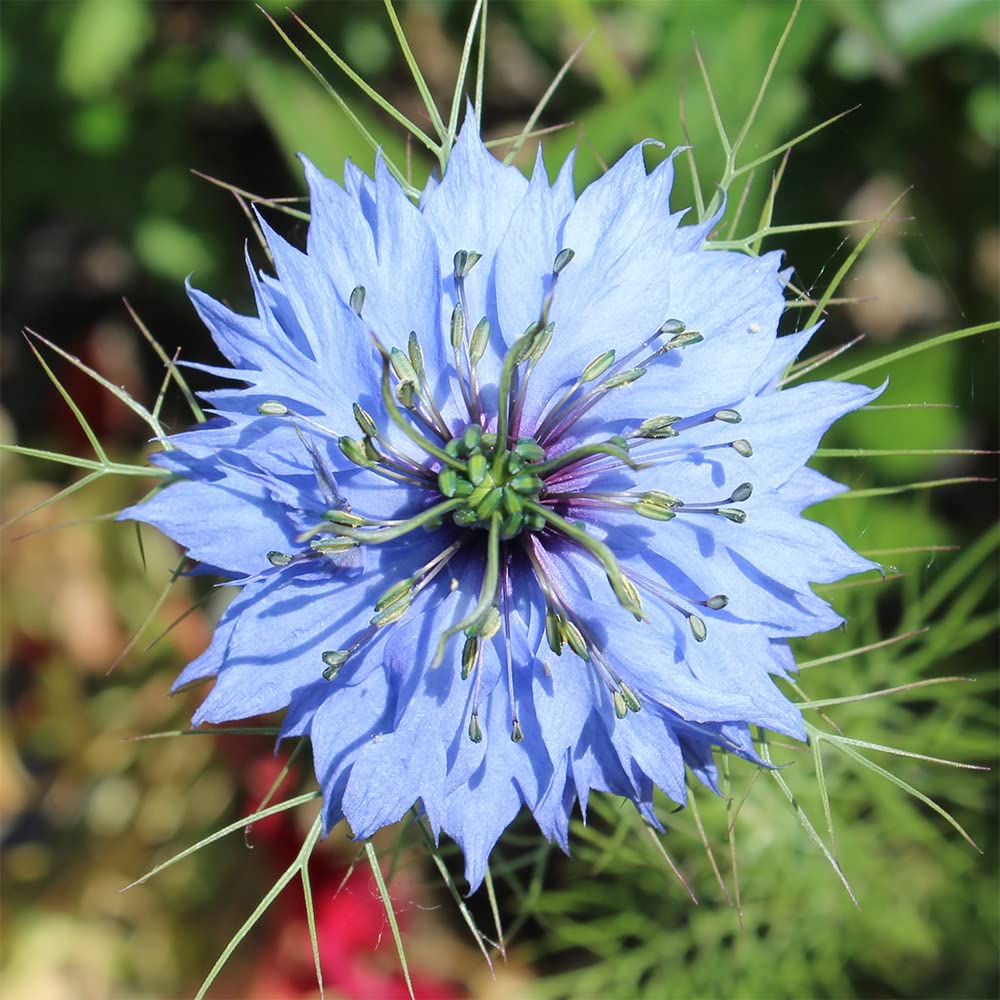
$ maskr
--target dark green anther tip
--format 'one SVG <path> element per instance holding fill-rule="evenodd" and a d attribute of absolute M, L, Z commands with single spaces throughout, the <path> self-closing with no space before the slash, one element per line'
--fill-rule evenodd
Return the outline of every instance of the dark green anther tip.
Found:
<path fill-rule="evenodd" d="M 476 714 L 471 715 L 468 731 L 469 739 L 474 743 L 478 744 L 482 741 L 483 737 L 482 731 Z"/>
<path fill-rule="evenodd" d="M 718 508 L 715 513 L 736 524 L 742 524 L 746 522 L 747 518 L 746 512 L 738 508 Z"/>
<path fill-rule="evenodd" d="M 350 655 L 350 650 L 331 650 L 322 652 L 321 657 L 326 666 L 322 673 L 323 678 L 327 680 L 333 680 L 343 667 Z"/>
<path fill-rule="evenodd" d="M 513 743 L 521 743 L 524 739 L 524 734 L 521 726 L 518 720 L 515 719 L 512 724 L 511 739 Z"/>
<path fill-rule="evenodd" d="M 736 487 L 730 497 L 730 502 L 743 502 L 751 497 L 753 490 L 753 483 L 745 482 Z"/>
<path fill-rule="evenodd" d="M 729 604 L 729 599 L 726 595 L 721 594 L 711 597 L 703 602 L 704 606 L 716 611 L 724 609 Z"/>
<path fill-rule="evenodd" d="M 575 257 L 575 251 L 570 248 L 563 248 L 555 257 L 552 270 L 555 275 L 559 275 L 562 271 Z"/>
<path fill-rule="evenodd" d="M 474 251 L 460 250 L 454 254 L 454 275 L 457 280 L 463 279 L 483 256 L 479 253 Z"/>
<path fill-rule="evenodd" d="M 272 565 L 279 568 L 287 566 L 293 561 L 293 557 L 275 550 L 267 552 L 267 559 Z"/>
<path fill-rule="evenodd" d="M 622 681 L 619 684 L 621 695 L 628 709 L 637 714 L 641 709 L 641 703 L 633 690 L 628 684 Z"/>
<path fill-rule="evenodd" d="M 477 636 L 468 637 L 463 647 L 461 676 L 462 680 L 466 680 L 470 675 L 478 657 L 479 649 L 479 640 Z"/>

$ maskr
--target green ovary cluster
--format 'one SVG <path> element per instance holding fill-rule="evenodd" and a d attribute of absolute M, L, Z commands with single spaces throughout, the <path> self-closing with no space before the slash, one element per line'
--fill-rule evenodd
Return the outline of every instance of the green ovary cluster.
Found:
<path fill-rule="evenodd" d="M 444 450 L 457 464 L 442 467 L 438 477 L 440 491 L 447 499 L 457 498 L 465 502 L 452 513 L 454 522 L 461 527 L 488 529 L 496 516 L 501 520 L 501 538 L 512 539 L 524 530 L 537 531 L 545 526 L 545 518 L 534 507 L 541 493 L 544 480 L 533 471 L 533 466 L 546 458 L 543 448 L 532 438 L 521 438 L 509 449 L 498 449 L 497 436 L 474 423 L 468 425 L 461 434 L 448 442 Z"/>

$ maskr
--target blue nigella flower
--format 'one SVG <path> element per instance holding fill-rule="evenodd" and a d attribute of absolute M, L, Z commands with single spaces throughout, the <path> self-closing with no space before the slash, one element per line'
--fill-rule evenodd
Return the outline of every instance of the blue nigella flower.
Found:
<path fill-rule="evenodd" d="M 778 379 L 808 341 L 810 332 L 777 337 L 786 281 L 777 252 L 755 257 L 703 248 L 715 220 L 685 227 L 669 206 L 673 159 L 647 174 L 640 144 L 576 198 L 570 158 L 551 183 L 540 156 L 530 179 L 491 157 L 470 114 L 443 178 L 430 181 L 415 206 L 379 160 L 372 181 L 349 163 L 342 188 L 304 160 L 312 200 L 306 252 L 293 247 L 262 222 L 278 277 L 250 272 L 258 314 L 245 318 L 194 289 L 192 301 L 232 367 L 209 370 L 235 384 L 206 395 L 217 417 L 153 458 L 177 479 L 122 516 L 155 525 L 239 589 L 207 649 L 176 682 L 216 679 L 193 721 L 219 723 L 287 708 L 282 736 L 310 736 L 328 828 L 344 817 L 361 839 L 419 806 L 436 834 L 443 830 L 461 845 L 473 888 L 500 833 L 526 805 L 544 834 L 566 848 L 570 813 L 596 789 L 627 797 L 655 825 L 654 786 L 683 804 L 686 769 L 714 790 L 713 747 L 756 761 L 750 724 L 804 739 L 801 715 L 773 681 L 795 669 L 787 639 L 834 628 L 841 620 L 809 587 L 874 567 L 801 511 L 842 488 L 804 465 L 830 423 L 878 394 L 862 386 L 819 382 L 778 391 Z"/>

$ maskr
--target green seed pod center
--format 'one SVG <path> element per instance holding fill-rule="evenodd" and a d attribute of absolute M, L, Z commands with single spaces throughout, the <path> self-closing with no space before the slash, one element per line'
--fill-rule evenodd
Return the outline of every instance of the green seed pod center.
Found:
<path fill-rule="evenodd" d="M 445 447 L 445 453 L 467 465 L 464 472 L 450 466 L 443 467 L 438 476 L 439 489 L 444 497 L 462 499 L 465 503 L 451 514 L 456 524 L 468 528 L 488 529 L 494 515 L 499 514 L 502 519 L 502 537 L 509 540 L 525 530 L 536 531 L 545 526 L 542 516 L 525 509 L 525 500 L 538 500 L 544 481 L 533 470 L 533 466 L 545 460 L 545 451 L 532 437 L 519 438 L 511 448 L 498 449 L 497 435 L 482 430 L 479 424 L 468 424 L 461 434 L 450 440 Z"/>

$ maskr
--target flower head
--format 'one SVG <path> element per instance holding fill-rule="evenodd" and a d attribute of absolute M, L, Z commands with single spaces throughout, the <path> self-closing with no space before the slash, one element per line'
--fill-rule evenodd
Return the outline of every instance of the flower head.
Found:
<path fill-rule="evenodd" d="M 123 516 L 154 524 L 239 588 L 208 648 L 177 680 L 217 679 L 193 721 L 218 723 L 287 708 L 283 736 L 310 736 L 328 827 L 345 817 L 359 839 L 399 819 L 414 805 L 463 847 L 470 884 L 480 883 L 491 847 L 524 805 L 546 835 L 566 847 L 571 810 L 595 789 L 625 796 L 654 824 L 653 787 L 684 803 L 686 769 L 714 789 L 713 747 L 755 760 L 751 724 L 804 739 L 800 713 L 773 681 L 795 668 L 786 639 L 832 628 L 841 620 L 809 587 L 873 567 L 801 511 L 841 489 L 805 465 L 829 424 L 877 394 L 862 386 L 819 382 L 778 391 L 779 377 L 808 341 L 809 332 L 777 337 L 786 279 L 777 253 L 755 257 L 704 248 L 714 222 L 685 226 L 670 208 L 672 157 L 648 174 L 640 144 L 576 198 L 570 159 L 551 183 L 540 156 L 530 179 L 489 155 L 470 114 L 442 178 L 429 183 L 414 206 L 379 159 L 373 181 L 348 163 L 343 188 L 304 161 L 312 199 L 306 252 L 294 248 L 263 223 L 277 277 L 250 272 L 258 314 L 244 318 L 194 289 L 193 302 L 232 367 L 210 370 L 234 384 L 206 396 L 217 416 L 156 457 L 177 479 Z"/>

